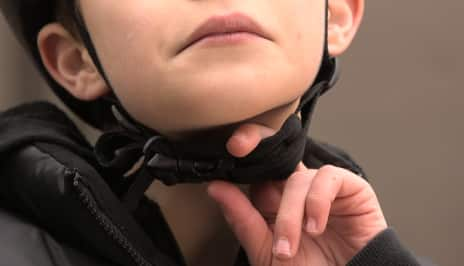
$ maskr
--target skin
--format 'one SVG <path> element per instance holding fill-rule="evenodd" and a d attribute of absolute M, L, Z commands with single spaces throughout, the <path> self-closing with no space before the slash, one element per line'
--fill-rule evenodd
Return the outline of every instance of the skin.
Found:
<path fill-rule="evenodd" d="M 119 1 L 117 6 L 110 0 L 80 0 L 81 8 L 101 61 L 116 95 L 133 118 L 174 140 L 203 134 L 208 131 L 235 132 L 229 140 L 227 148 L 232 155 L 239 157 L 244 156 L 253 150 L 262 138 L 272 135 L 296 109 L 300 97 L 313 81 L 318 71 L 323 49 L 324 0 L 284 0 L 225 1 L 157 0 Z M 223 214 L 240 243 L 244 246 L 253 265 L 342 265 L 361 249 L 369 240 L 387 226 L 372 188 L 360 178 L 345 170 L 329 166 L 318 169 L 308 169 L 302 163 L 287 182 L 261 184 L 251 189 L 251 201 L 234 186 L 224 182 L 212 182 L 208 188 L 208 195 L 220 205 Z M 57 22 L 42 28 L 38 37 L 38 46 L 45 66 L 54 79 L 75 97 L 84 100 L 93 100 L 109 93 L 110 89 L 99 74 L 85 47 Z M 194 45 L 180 52 L 188 35 L 210 16 L 228 14 L 232 12 L 245 13 L 259 23 L 271 35 L 271 40 L 256 38 L 239 44 L 214 46 Z M 329 0 L 329 51 L 332 56 L 339 56 L 348 48 L 359 26 L 364 8 L 364 0 Z M 305 231 L 300 229 L 309 218 L 314 218 L 314 225 Z M 278 240 L 287 239 L 289 244 Z"/>
<path fill-rule="evenodd" d="M 252 186 L 249 198 L 233 184 L 221 181 L 211 182 L 208 187 L 208 195 L 218 203 L 228 223 L 248 255 L 248 259 L 253 266 L 284 265 L 300 266 L 313 265 L 345 265 L 378 234 L 388 227 L 374 190 L 364 179 L 347 170 L 333 166 L 327 165 L 319 169 L 309 169 L 301 162 L 294 173 L 284 182 L 269 182 Z M 227 143 L 227 147 L 230 153 L 238 157 L 245 156 L 255 148 L 262 139 L 273 134 L 272 129 L 256 124 L 246 124 L 237 129 Z"/>
<path fill-rule="evenodd" d="M 119 1 L 117 6 L 110 0 L 80 0 L 82 12 L 106 73 L 117 96 L 133 118 L 172 139 L 186 138 L 194 133 L 249 121 L 257 122 L 275 129 L 279 128 L 290 114 L 295 111 L 300 97 L 313 81 L 318 71 L 323 49 L 324 25 L 324 0 L 305 0 L 275 1 L 259 0 L 242 2 L 218 1 L 190 1 L 184 0 L 162 1 L 141 0 L 137 1 Z M 74 96 L 84 100 L 91 100 L 106 95 L 110 91 L 93 64 L 86 49 L 58 24 L 49 24 L 39 33 L 38 44 L 44 63 L 50 74 Z M 194 45 L 180 52 L 188 36 L 210 16 L 227 14 L 239 12 L 249 15 L 269 33 L 271 40 L 257 38 L 235 45 L 220 45 L 216 46 Z M 329 51 L 335 57 L 346 51 L 357 30 L 363 13 L 363 0 L 330 0 Z"/>

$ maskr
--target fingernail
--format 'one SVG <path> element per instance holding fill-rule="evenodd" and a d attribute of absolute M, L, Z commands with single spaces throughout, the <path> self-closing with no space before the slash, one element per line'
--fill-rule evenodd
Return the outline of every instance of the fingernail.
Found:
<path fill-rule="evenodd" d="M 306 226 L 306 231 L 309 233 L 313 233 L 317 232 L 316 223 L 315 219 L 313 218 L 308 218 Z"/>
<path fill-rule="evenodd" d="M 279 256 L 291 257 L 290 248 L 290 244 L 287 238 L 281 238 L 275 243 L 273 251 L 274 255 Z"/>

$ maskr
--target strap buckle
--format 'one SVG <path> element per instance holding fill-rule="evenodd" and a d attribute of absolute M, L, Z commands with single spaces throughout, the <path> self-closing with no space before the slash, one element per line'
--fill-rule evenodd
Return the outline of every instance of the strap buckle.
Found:
<path fill-rule="evenodd" d="M 205 182 L 220 178 L 226 178 L 230 176 L 230 172 L 235 168 L 235 161 L 231 158 L 211 160 L 196 160 L 180 158 L 174 158 L 160 152 L 154 150 L 157 141 L 162 141 L 162 136 L 155 136 L 147 142 L 144 148 L 144 153 L 146 157 L 146 166 L 150 173 L 165 184 L 168 185 L 173 185 L 179 183 L 198 183 Z"/>

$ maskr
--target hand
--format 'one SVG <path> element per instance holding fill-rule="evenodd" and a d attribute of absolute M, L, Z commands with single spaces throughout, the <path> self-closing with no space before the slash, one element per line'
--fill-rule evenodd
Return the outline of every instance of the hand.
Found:
<path fill-rule="evenodd" d="M 347 170 L 331 166 L 325 166 L 318 170 L 308 169 L 301 162 L 294 173 L 285 181 L 273 181 L 251 186 L 250 191 L 251 202 L 235 185 L 222 181 L 215 181 L 209 184 L 208 193 L 219 205 L 229 225 L 246 252 L 252 266 L 284 265 L 304 266 L 311 265 L 344 265 L 367 244 L 369 240 L 388 227 L 374 191 L 364 179 Z M 274 134 L 274 130 L 255 124 L 247 124 L 240 127 L 227 142 L 228 152 L 237 157 L 247 156 L 262 139 Z"/>

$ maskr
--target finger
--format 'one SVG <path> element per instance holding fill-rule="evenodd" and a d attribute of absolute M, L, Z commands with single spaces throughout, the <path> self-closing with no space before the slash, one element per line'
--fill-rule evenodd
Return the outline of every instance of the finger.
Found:
<path fill-rule="evenodd" d="M 297 166 L 295 170 L 296 171 L 304 171 L 309 169 L 304 165 L 304 164 L 303 162 L 300 162 Z"/>
<path fill-rule="evenodd" d="M 259 211 L 266 221 L 270 227 L 272 231 L 274 231 L 274 227 L 279 209 L 285 185 L 287 181 L 269 181 L 257 184 L 252 184 L 250 187 L 250 199 L 255 207 Z M 308 170 L 301 161 L 297 167 L 295 171 L 304 171 Z"/>
<path fill-rule="evenodd" d="M 337 197 L 344 197 L 352 195 L 360 191 L 364 186 L 362 178 L 356 176 L 352 173 L 345 169 L 328 165 L 319 169 L 316 174 L 307 195 L 306 202 L 306 216 L 307 218 L 306 231 L 314 236 L 323 233 L 326 228 L 332 204 Z"/>
<path fill-rule="evenodd" d="M 271 181 L 258 184 L 252 184 L 250 187 L 250 198 L 253 204 L 263 217 L 271 229 L 273 231 L 282 196 L 282 190 L 278 187 Z"/>
<path fill-rule="evenodd" d="M 232 135 L 229 139 L 226 145 L 227 150 L 235 157 L 245 157 L 254 150 L 262 139 L 269 137 L 275 134 L 275 130 L 259 124 L 247 123 L 248 124 L 241 125 Z"/>
<path fill-rule="evenodd" d="M 296 254 L 299 247 L 303 223 L 303 218 L 305 210 L 305 200 L 315 171 L 308 171 L 299 171 L 292 174 L 288 179 L 285 185 L 280 206 L 277 216 L 274 233 L 274 247 L 273 249 L 274 255 L 281 259 L 290 259 Z"/>
<path fill-rule="evenodd" d="M 211 198 L 219 204 L 226 220 L 240 243 L 244 248 L 248 255 L 248 257 L 255 258 L 261 256 L 260 251 L 263 249 L 263 245 L 268 245 L 268 247 L 264 247 L 267 251 L 271 248 L 272 242 L 272 235 L 266 223 L 263 218 L 253 206 L 244 193 L 235 186 L 230 183 L 222 181 L 213 181 L 208 186 L 208 193 Z"/>

